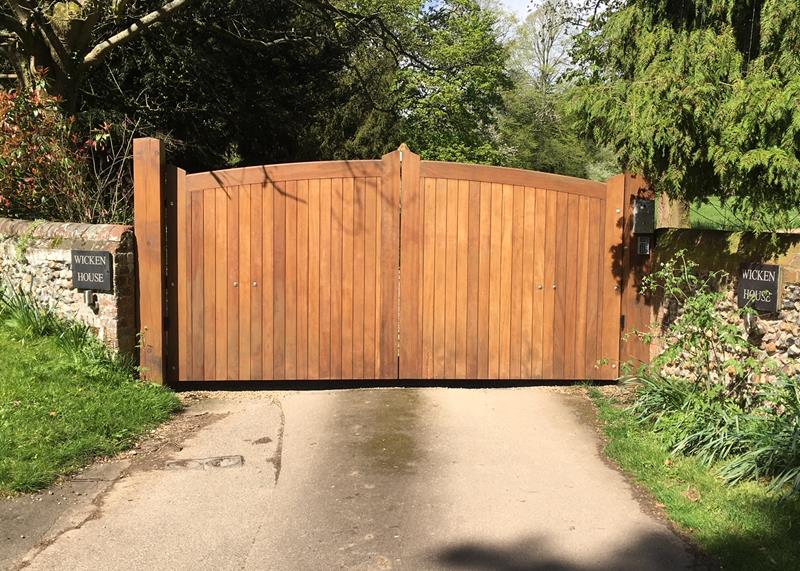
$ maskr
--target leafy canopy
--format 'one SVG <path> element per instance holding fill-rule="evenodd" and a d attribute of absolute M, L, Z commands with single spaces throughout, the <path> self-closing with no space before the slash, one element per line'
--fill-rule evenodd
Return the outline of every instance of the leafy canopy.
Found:
<path fill-rule="evenodd" d="M 747 210 L 773 214 L 800 203 L 800 1 L 792 0 L 629 0 L 612 3 L 605 11 L 590 18 L 588 26 L 577 39 L 573 55 L 579 68 L 581 87 L 574 103 L 588 134 L 616 150 L 624 167 L 643 174 L 659 192 L 690 201 L 716 196 Z"/>

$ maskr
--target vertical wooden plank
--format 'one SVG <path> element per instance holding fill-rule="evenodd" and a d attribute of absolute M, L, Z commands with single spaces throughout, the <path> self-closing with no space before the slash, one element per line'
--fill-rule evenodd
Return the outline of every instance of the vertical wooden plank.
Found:
<path fill-rule="evenodd" d="M 238 286 L 239 278 L 239 213 L 240 191 L 239 186 L 223 189 L 226 195 L 227 205 L 227 220 L 226 224 L 227 230 L 227 279 L 226 283 L 227 293 L 226 297 L 228 310 L 227 321 L 228 336 L 227 341 L 227 370 L 224 376 L 229 380 L 239 380 L 239 296 L 240 290 Z"/>
<path fill-rule="evenodd" d="M 543 328 L 543 337 L 542 378 L 547 379 L 556 378 L 560 372 L 556 372 L 554 366 L 554 352 L 555 318 L 557 314 L 555 298 L 556 290 L 557 242 L 559 238 L 557 225 L 559 221 L 558 216 L 558 193 L 554 191 L 546 191 L 546 200 L 545 241 L 544 264 L 544 282 L 543 287 L 544 295 L 542 324 Z"/>
<path fill-rule="evenodd" d="M 332 199 L 332 179 L 323 179 L 320 184 L 320 231 L 319 235 L 320 255 L 319 284 L 320 299 L 319 304 L 320 337 L 319 346 L 319 379 L 331 379 L 331 289 L 332 235 L 331 231 Z"/>
<path fill-rule="evenodd" d="M 422 280 L 423 301 L 422 340 L 422 364 L 420 377 L 428 379 L 434 378 L 434 325 L 436 309 L 434 303 L 435 281 L 436 213 L 436 179 L 426 178 L 423 185 L 424 223 L 423 267 Z"/>
<path fill-rule="evenodd" d="M 252 298 L 251 261 L 251 190 L 249 185 L 239 187 L 239 223 L 238 227 L 239 237 L 239 280 L 238 284 L 239 296 L 239 380 L 251 380 L 251 353 L 252 317 L 251 302 Z"/>
<path fill-rule="evenodd" d="M 556 266 L 555 277 L 555 310 L 553 324 L 553 374 L 555 379 L 565 379 L 566 332 L 567 298 L 567 284 L 569 235 L 570 225 L 569 194 L 558 192 L 557 197 L 557 220 L 555 227 L 556 242 L 555 247 L 556 257 L 555 262 Z"/>
<path fill-rule="evenodd" d="M 380 329 L 381 349 L 381 379 L 396 379 L 399 374 L 398 364 L 399 358 L 398 335 L 398 305 L 400 238 L 399 215 L 400 187 L 400 150 L 384 155 L 382 160 L 381 201 L 379 205 L 381 220 L 381 325 Z"/>
<path fill-rule="evenodd" d="M 137 244 L 139 325 L 141 334 L 140 360 L 142 378 L 151 382 L 162 383 L 166 377 L 164 356 L 165 342 L 165 310 L 164 199 L 163 177 L 165 166 L 164 150 L 160 141 L 154 138 L 134 139 L 134 232 Z"/>
<path fill-rule="evenodd" d="M 588 213 L 588 223 L 587 234 L 588 238 L 587 261 L 586 318 L 586 333 L 584 369 L 587 377 L 593 379 L 597 377 L 597 368 L 599 340 L 599 301 L 602 284 L 601 274 L 603 237 L 602 232 L 603 202 L 598 199 L 590 199 Z"/>
<path fill-rule="evenodd" d="M 274 257 L 273 231 L 274 223 L 273 213 L 274 203 L 274 185 L 270 182 L 262 185 L 260 191 L 263 195 L 262 204 L 262 236 L 263 274 L 261 279 L 263 284 L 261 289 L 263 314 L 262 321 L 262 337 L 263 343 L 262 356 L 263 360 L 262 367 L 263 379 L 274 379 L 273 361 L 274 353 L 274 275 L 273 271 Z"/>
<path fill-rule="evenodd" d="M 355 191 L 354 179 L 347 178 L 343 180 L 343 255 L 342 260 L 343 264 L 342 279 L 342 373 L 343 378 L 350 379 L 354 378 L 354 367 L 353 363 L 354 351 L 354 326 L 353 319 L 354 297 L 354 242 L 355 238 L 354 217 L 355 205 L 354 201 Z"/>
<path fill-rule="evenodd" d="M 502 296 L 501 279 L 503 214 L 503 189 L 501 184 L 491 183 L 491 239 L 490 272 L 489 313 L 489 378 L 496 379 L 500 378 L 500 329 Z"/>
<path fill-rule="evenodd" d="M 480 252 L 480 182 L 470 180 L 468 192 L 467 278 L 467 306 L 466 310 L 467 322 L 466 341 L 467 345 L 466 366 L 466 378 L 474 379 L 479 377 L 478 359 L 479 337 L 478 331 L 479 323 L 479 292 L 480 274 L 479 270 Z"/>
<path fill-rule="evenodd" d="M 259 184 L 252 184 L 250 188 L 250 198 L 251 202 L 250 215 L 250 253 L 250 281 L 245 287 L 249 286 L 251 294 L 251 323 L 250 378 L 257 380 L 263 379 L 263 341 L 262 337 L 263 327 L 263 255 L 262 251 L 263 243 L 263 187 Z"/>
<path fill-rule="evenodd" d="M 309 213 L 308 180 L 297 180 L 297 321 L 297 342 L 296 373 L 298 379 L 308 379 L 309 321 L 309 293 L 308 288 L 309 266 Z"/>
<path fill-rule="evenodd" d="M 376 303 L 376 276 L 378 269 L 376 254 L 376 231 L 377 189 L 377 178 L 370 177 L 365 180 L 364 205 L 364 235 L 365 239 L 364 260 L 364 342 L 363 375 L 367 380 L 376 378 L 375 367 L 376 334 L 375 325 Z"/>
<path fill-rule="evenodd" d="M 215 320 L 216 314 L 215 283 L 215 246 L 216 234 L 215 229 L 216 225 L 215 212 L 215 189 L 202 191 L 203 201 L 203 223 L 204 227 L 203 242 L 203 257 L 204 261 L 203 282 L 203 301 L 204 309 L 203 332 L 203 367 L 205 380 L 213 380 L 217 379 L 215 364 L 215 342 L 217 337 Z"/>
<path fill-rule="evenodd" d="M 364 327 L 365 317 L 364 312 L 365 290 L 365 233 L 364 229 L 365 215 L 365 178 L 358 178 L 355 182 L 353 221 L 354 236 L 353 275 L 353 378 L 358 379 L 364 379 Z"/>
<path fill-rule="evenodd" d="M 567 198 L 567 212 L 565 217 L 568 223 L 566 243 L 566 257 L 564 261 L 566 268 L 566 281 L 564 285 L 559 287 L 563 290 L 564 300 L 564 355 L 563 359 L 564 373 L 564 378 L 575 379 L 575 362 L 574 358 L 576 334 L 576 313 L 578 293 L 577 288 L 578 261 L 579 215 L 580 196 L 570 193 Z"/>
<path fill-rule="evenodd" d="M 511 275 L 511 288 L 510 307 L 511 313 L 510 330 L 509 377 L 513 379 L 521 379 L 522 321 L 522 289 L 524 242 L 525 189 L 520 186 L 513 186 L 513 213 Z"/>
<path fill-rule="evenodd" d="M 204 315 L 205 309 L 203 299 L 203 289 L 204 269 L 203 265 L 204 239 L 203 192 L 191 192 L 190 196 L 191 208 L 191 285 L 190 289 L 191 297 L 191 343 L 192 347 L 191 380 L 204 380 L 204 337 L 203 333 L 204 325 Z"/>
<path fill-rule="evenodd" d="M 602 308 L 600 334 L 601 339 L 600 358 L 608 362 L 599 369 L 598 377 L 602 379 L 612 379 L 618 377 L 618 363 L 620 356 L 620 326 L 621 292 L 620 277 L 622 273 L 623 206 L 625 191 L 625 175 L 618 175 L 608 180 L 604 216 L 604 237 L 602 257 L 603 261 L 603 272 L 601 302 Z"/>
<path fill-rule="evenodd" d="M 446 285 L 445 298 L 445 377 L 451 379 L 455 377 L 456 343 L 457 279 L 458 213 L 458 196 L 459 186 L 457 180 L 448 180 L 447 197 L 446 263 L 445 276 Z"/>
<path fill-rule="evenodd" d="M 331 379 L 343 379 L 343 333 L 344 329 L 342 308 L 344 275 L 343 270 L 343 249 L 346 236 L 343 215 L 343 188 L 342 179 L 336 178 L 331 181 L 331 275 L 330 280 L 331 314 Z"/>
<path fill-rule="evenodd" d="M 513 246 L 512 238 L 514 203 L 514 188 L 510 185 L 503 185 L 502 190 L 503 198 L 502 221 L 501 256 L 500 271 L 501 275 L 500 292 L 500 328 L 499 341 L 500 345 L 499 370 L 499 378 L 506 379 L 510 377 L 511 314 L 511 301 Z"/>
<path fill-rule="evenodd" d="M 465 379 L 467 375 L 467 308 L 468 244 L 469 220 L 469 181 L 461 180 L 458 184 L 457 252 L 456 315 L 456 336 L 455 367 L 454 378 Z"/>
<path fill-rule="evenodd" d="M 417 378 L 421 376 L 422 346 L 419 321 L 421 300 L 420 289 L 420 278 L 422 270 L 422 260 L 421 256 L 423 224 L 419 175 L 420 169 L 420 158 L 405 147 L 401 147 L 402 157 L 402 178 L 401 193 L 402 215 L 400 219 L 400 246 L 402 254 L 400 272 L 400 375 L 404 378 Z"/>
<path fill-rule="evenodd" d="M 189 202 L 185 184 L 185 171 L 176 168 L 177 174 L 175 191 L 176 195 L 175 199 L 177 220 L 177 238 L 173 246 L 175 251 L 177 264 L 175 305 L 177 306 L 177 329 L 176 342 L 178 349 L 178 380 L 191 380 L 191 361 L 192 347 L 191 340 L 190 283 L 191 253 L 192 249 L 191 240 L 191 215 Z"/>
<path fill-rule="evenodd" d="M 489 378 L 489 367 L 490 327 L 491 271 L 491 251 L 492 243 L 491 239 L 492 207 L 492 188 L 490 183 L 480 182 L 479 258 L 478 315 L 478 371 L 477 378 L 484 379 Z"/>
<path fill-rule="evenodd" d="M 308 365 L 307 378 L 312 379 L 320 379 L 320 249 L 320 179 L 309 180 L 308 197 L 308 207 L 309 215 L 308 230 L 309 234 L 308 243 Z"/>
<path fill-rule="evenodd" d="M 521 293 L 521 367 L 520 374 L 522 378 L 527 379 L 534 378 L 533 371 L 534 340 L 533 329 L 533 313 L 535 291 L 534 286 L 534 252 L 536 247 L 535 236 L 536 189 L 525 187 L 523 193 L 523 204 L 524 208 L 522 238 L 523 243 Z"/>
<path fill-rule="evenodd" d="M 446 261 L 447 231 L 447 204 L 448 192 L 446 179 L 436 179 L 436 204 L 434 268 L 434 345 L 433 353 L 434 359 L 434 368 L 433 377 L 442 379 L 446 377 L 445 334 L 446 273 L 447 267 Z"/>
<path fill-rule="evenodd" d="M 227 380 L 228 330 L 228 292 L 229 288 L 228 275 L 228 246 L 227 225 L 228 215 L 227 211 L 228 197 L 225 189 L 214 190 L 215 208 L 214 224 L 215 232 L 215 245 L 214 249 L 215 259 L 215 321 L 216 351 L 215 360 L 216 378 L 220 380 Z"/>
<path fill-rule="evenodd" d="M 373 378 L 378 379 L 384 378 L 381 359 L 384 343 L 394 344 L 396 340 L 391 337 L 383 337 L 382 333 L 383 307 L 382 288 L 384 274 L 392 270 L 391 266 L 382 258 L 383 239 L 382 216 L 383 181 L 381 176 L 375 180 L 375 217 L 374 221 L 375 247 L 375 268 L 374 325 L 375 339 L 373 355 L 374 363 L 374 369 Z"/>
<path fill-rule="evenodd" d="M 536 189 L 536 197 L 534 215 L 534 230 L 533 281 L 534 293 L 533 314 L 532 367 L 531 376 L 540 379 L 544 377 L 543 369 L 545 322 L 545 302 L 546 286 L 545 268 L 547 248 L 547 238 L 546 231 L 548 207 L 548 192 L 543 189 Z"/>
<path fill-rule="evenodd" d="M 589 246 L 589 206 L 590 198 L 581 196 L 579 200 L 577 238 L 577 256 L 575 262 L 577 266 L 576 308 L 573 359 L 573 378 L 580 379 L 587 379 L 587 373 L 585 368 L 586 356 L 587 299 L 589 286 L 588 254 Z"/>
<path fill-rule="evenodd" d="M 297 294 L 298 283 L 297 266 L 298 216 L 297 181 L 287 181 L 285 196 L 286 217 L 285 252 L 286 267 L 285 274 L 285 338 L 284 361 L 285 379 L 290 380 L 297 379 L 297 319 L 298 315 L 297 304 L 298 299 Z"/>
<path fill-rule="evenodd" d="M 286 329 L 287 301 L 286 275 L 287 265 L 287 250 L 286 246 L 287 228 L 287 202 L 286 198 L 287 188 L 285 182 L 276 182 L 274 186 L 273 199 L 273 341 L 273 378 L 280 380 L 287 378 L 285 366 L 286 358 L 285 354 L 287 334 Z"/>

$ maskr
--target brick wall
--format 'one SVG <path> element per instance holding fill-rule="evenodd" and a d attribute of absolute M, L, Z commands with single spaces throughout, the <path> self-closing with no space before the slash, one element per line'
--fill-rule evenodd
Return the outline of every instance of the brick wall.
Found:
<path fill-rule="evenodd" d="M 131 227 L 116 225 L 95 225 L 71 223 L 35 222 L 0 218 L 0 279 L 14 287 L 20 287 L 42 303 L 53 307 L 59 315 L 76 319 L 88 325 L 108 346 L 133 355 L 137 339 L 135 285 L 134 235 Z M 98 309 L 94 310 L 85 304 L 84 293 L 72 288 L 71 250 L 94 250 L 111 252 L 113 262 L 113 291 L 109 293 L 97 293 Z"/>

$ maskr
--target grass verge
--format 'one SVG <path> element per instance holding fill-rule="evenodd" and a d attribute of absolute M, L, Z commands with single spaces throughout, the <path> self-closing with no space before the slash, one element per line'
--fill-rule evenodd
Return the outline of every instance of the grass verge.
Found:
<path fill-rule="evenodd" d="M 136 437 L 165 420 L 180 406 L 172 391 L 137 381 L 130 366 L 110 353 L 82 326 L 59 320 L 40 308 L 25 305 L 30 301 L 18 297 L 11 303 L 4 296 L 0 309 L 0 493 L 29 492 L 46 487 L 61 475 L 74 471 L 98 456 L 111 455 L 129 446 Z"/>
<path fill-rule="evenodd" d="M 650 493 L 663 508 L 671 520 L 693 537 L 705 552 L 717 558 L 725 569 L 742 571 L 800 569 L 800 500 L 784 500 L 778 495 L 769 493 L 765 485 L 753 481 L 731 486 L 727 485 L 715 475 L 715 467 L 705 467 L 695 458 L 670 455 L 658 436 L 636 421 L 630 413 L 596 389 L 589 389 L 589 393 L 597 408 L 607 439 L 606 454 Z"/>
<path fill-rule="evenodd" d="M 707 202 L 691 204 L 689 215 L 691 228 L 698 229 L 738 231 L 747 231 L 757 229 L 763 231 L 778 231 L 800 227 L 800 210 L 795 209 L 782 213 L 779 217 L 771 216 L 759 217 L 757 213 L 748 212 L 743 213 L 716 198 L 711 197 Z"/>

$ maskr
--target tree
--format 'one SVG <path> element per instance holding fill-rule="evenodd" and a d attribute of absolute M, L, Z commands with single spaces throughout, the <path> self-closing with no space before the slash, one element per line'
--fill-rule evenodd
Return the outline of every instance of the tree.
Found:
<path fill-rule="evenodd" d="M 567 76 L 572 67 L 569 51 L 575 30 L 574 21 L 575 10 L 567 0 L 545 0 L 517 27 L 511 51 L 510 66 L 515 87 L 505 94 L 505 111 L 500 120 L 500 135 L 502 144 L 508 149 L 508 164 L 517 167 L 582 177 L 593 176 L 602 178 L 610 174 L 608 155 L 578 135 L 566 107 L 574 88 Z"/>
<path fill-rule="evenodd" d="M 402 138 L 425 159 L 486 163 L 500 163 L 504 161 L 496 134 L 497 117 L 502 108 L 502 91 L 512 85 L 505 68 L 507 51 L 495 35 L 496 18 L 493 13 L 484 10 L 473 0 L 447 0 L 423 8 L 420 20 L 423 41 L 419 65 L 401 65 L 397 72 L 394 89 L 400 114 Z"/>
<path fill-rule="evenodd" d="M 135 39 L 147 29 L 158 26 L 189 5 L 194 0 L 170 0 L 142 13 L 138 3 L 131 0 L 70 0 L 58 2 L 47 2 L 40 0 L 4 0 L 0 6 L 0 32 L 2 36 L 2 52 L 15 72 L 9 76 L 18 82 L 20 87 L 29 89 L 34 85 L 37 68 L 46 68 L 50 74 L 50 91 L 64 99 L 70 108 L 75 104 L 79 87 L 88 72 L 97 66 L 115 49 Z"/>
<path fill-rule="evenodd" d="M 172 24 L 178 14 L 189 11 L 198 14 L 197 4 L 217 10 L 217 18 L 213 20 L 194 18 L 203 33 L 224 38 L 255 50 L 267 49 L 289 42 L 311 41 L 313 37 L 297 35 L 292 28 L 272 27 L 262 20 L 254 31 L 242 24 L 241 15 L 249 10 L 270 9 L 273 3 L 232 1 L 216 2 L 204 0 L 67 0 L 54 2 L 42 0 L 0 0 L 0 51 L 12 73 L 4 73 L 1 78 L 15 80 L 21 88 L 30 89 L 34 84 L 38 68 L 48 69 L 49 92 L 61 98 L 67 111 L 71 112 L 78 108 L 81 88 L 89 75 L 111 54 L 153 29 Z M 347 8 L 347 3 L 333 0 L 302 0 L 290 3 L 289 10 L 303 12 L 337 27 L 336 35 L 342 37 L 354 32 L 379 38 L 385 48 L 402 52 L 394 33 L 381 19 L 369 3 L 353 4 L 353 10 Z"/>
<path fill-rule="evenodd" d="M 800 42 L 800 3 L 796 0 L 667 1 L 657 0 L 626 0 L 594 15 L 578 40 L 573 54 L 580 67 L 581 88 L 575 104 L 587 134 L 596 140 L 613 146 L 625 168 L 642 173 L 657 190 L 675 198 L 693 201 L 715 196 L 733 203 L 741 210 L 763 215 L 762 220 L 800 205 Z"/>

